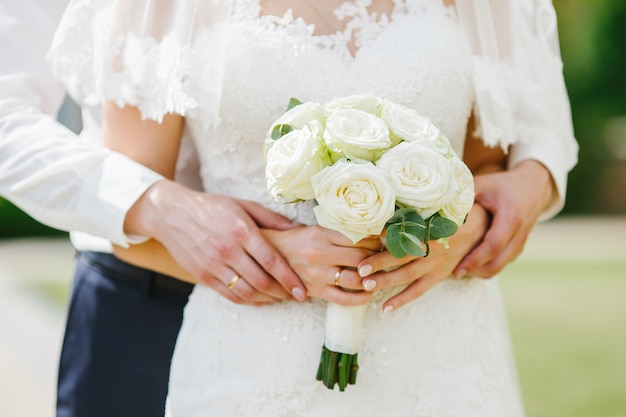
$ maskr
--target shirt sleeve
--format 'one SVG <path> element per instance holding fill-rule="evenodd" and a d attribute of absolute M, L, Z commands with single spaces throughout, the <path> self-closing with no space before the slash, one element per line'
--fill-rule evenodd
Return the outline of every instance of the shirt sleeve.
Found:
<path fill-rule="evenodd" d="M 513 168 L 518 164 L 526 160 L 534 160 L 539 162 L 548 170 L 555 184 L 557 193 L 553 200 L 540 216 L 539 221 L 545 221 L 555 216 L 563 209 L 566 195 L 568 173 L 569 173 L 576 161 L 575 157 L 578 148 L 575 144 L 569 141 L 559 141 L 558 139 L 551 141 L 547 141 L 544 137 L 537 140 L 527 141 L 513 145 L 509 153 L 508 160 L 508 164 L 509 168 Z"/>
<path fill-rule="evenodd" d="M 147 189 L 162 177 L 123 155 L 85 143 L 72 132 L 58 123 L 55 116 L 65 95 L 62 85 L 52 77 L 46 58 L 46 53 L 66 2 L 57 0 L 43 2 L 24 0 L 19 2 L 6 2 L 0 10 L 0 53 L 5 58 L 0 68 L 0 194 L 42 223 L 65 231 L 78 230 L 105 238 L 124 247 L 140 238 L 126 235 L 123 230 L 124 219 L 128 210 Z"/>

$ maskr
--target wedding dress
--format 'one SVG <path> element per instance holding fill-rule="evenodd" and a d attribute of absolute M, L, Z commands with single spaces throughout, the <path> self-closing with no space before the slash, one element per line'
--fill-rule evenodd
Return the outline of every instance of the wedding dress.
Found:
<path fill-rule="evenodd" d="M 485 97 L 503 103 L 498 94 L 489 94 L 493 72 L 477 72 L 476 55 L 455 11 L 440 0 L 396 0 L 389 16 L 368 12 L 369 0 L 348 1 L 334 12 L 347 24 L 345 30 L 331 35 L 316 35 L 314 25 L 288 11 L 282 16 L 264 15 L 259 0 L 178 2 L 196 7 L 175 7 L 170 28 L 162 18 L 154 28 L 127 18 L 135 2 L 119 2 L 114 9 L 105 0 L 74 0 L 52 50 L 64 58 L 53 61 L 71 93 L 84 103 L 95 105 L 104 98 L 138 106 L 146 118 L 159 119 L 168 111 L 186 115 L 186 132 L 192 138 L 200 158 L 203 184 L 207 192 L 254 200 L 289 217 L 310 225 L 315 221 L 309 204 L 278 204 L 266 191 L 262 145 L 271 122 L 283 113 L 290 98 L 323 102 L 346 95 L 372 93 L 412 108 L 431 119 L 450 140 L 457 153 L 462 154 L 467 123 L 476 102 L 480 103 L 484 135 L 496 144 L 498 134 L 487 125 L 502 113 L 501 107 L 485 105 Z M 523 414 L 500 293 L 496 280 L 470 279 L 445 279 L 420 298 L 389 314 L 382 314 L 381 305 L 395 290 L 378 291 L 367 309 L 357 382 L 342 392 L 327 389 L 315 379 L 323 341 L 325 302 L 315 299 L 305 303 L 284 302 L 264 307 L 237 306 L 206 287 L 197 285 L 187 305 L 172 364 L 167 413 L 169 417 L 230 416 L 410 416 L 517 417 Z M 117 23 L 109 40 L 94 43 L 91 62 L 80 44 L 88 34 L 101 41 L 111 21 Z M 205 4 L 212 4 L 224 14 L 205 13 Z M 154 7 L 177 3 L 147 1 Z M 174 29 L 186 26 L 189 39 Z M 124 25 L 137 25 L 132 32 Z"/>
<path fill-rule="evenodd" d="M 390 296 L 389 291 L 378 292 L 367 313 L 358 382 L 342 393 L 326 389 L 315 377 L 323 341 L 325 303 L 317 300 L 302 304 L 290 302 L 259 308 L 232 304 L 207 287 L 197 286 L 188 303 L 172 363 L 168 415 L 173 417 L 210 416 L 489 416 L 517 416 L 522 415 L 499 295 L 494 281 L 474 279 L 458 281 L 449 279 L 432 289 L 428 294 L 392 314 L 381 315 L 381 302 Z M 290 97 L 325 102 L 335 97 L 370 92 L 413 108 L 432 119 L 450 139 L 460 155 L 473 102 L 469 48 L 452 13 L 438 1 L 397 2 L 389 20 L 369 15 L 362 0 L 338 10 L 351 22 L 346 32 L 330 36 L 314 36 L 306 22 L 288 13 L 281 17 L 260 16 L 258 0 L 235 1 L 224 58 L 226 62 L 218 127 L 207 131 L 203 118 L 186 119 L 200 156 L 204 186 L 208 192 L 252 199 L 302 222 L 313 223 L 310 205 L 282 205 L 271 200 L 266 188 L 262 150 L 263 139 L 272 121 L 284 111 Z M 351 34 L 355 37 L 358 49 L 353 56 L 346 45 Z"/>

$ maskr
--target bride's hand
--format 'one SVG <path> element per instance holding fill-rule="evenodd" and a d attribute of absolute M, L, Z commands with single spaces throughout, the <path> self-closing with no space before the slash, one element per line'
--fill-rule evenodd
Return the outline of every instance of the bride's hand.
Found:
<path fill-rule="evenodd" d="M 351 240 L 337 232 L 318 226 L 304 226 L 283 231 L 262 229 L 265 236 L 280 252 L 304 283 L 307 289 L 308 295 L 343 305 L 357 305 L 364 304 L 371 299 L 372 294 L 362 290 L 361 278 L 356 271 L 357 265 L 364 259 L 378 252 L 382 248 L 379 239 L 365 239 L 353 245 Z"/>
<path fill-rule="evenodd" d="M 387 251 L 376 254 L 362 261 L 358 267 L 361 274 L 366 276 L 362 280 L 362 287 L 369 291 L 373 291 L 403 285 L 409 285 L 405 289 L 385 302 L 382 307 L 386 313 L 397 309 L 420 296 L 437 283 L 450 276 L 456 266 L 463 258 L 481 239 L 488 227 L 489 219 L 487 212 L 480 205 L 475 204 L 469 214 L 467 220 L 449 240 L 449 249 L 434 241 L 430 243 L 430 254 L 426 257 L 413 257 L 409 256 L 399 259 L 395 258 Z M 383 271 L 393 269 L 389 272 Z"/>

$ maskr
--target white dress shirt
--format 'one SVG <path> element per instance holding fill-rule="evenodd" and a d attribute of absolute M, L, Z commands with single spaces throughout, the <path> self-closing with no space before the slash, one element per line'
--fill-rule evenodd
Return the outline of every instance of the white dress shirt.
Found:
<path fill-rule="evenodd" d="M 127 211 L 148 188 L 163 177 L 124 156 L 100 146 L 100 108 L 83 107 L 83 130 L 79 137 L 56 121 L 56 115 L 65 95 L 64 87 L 52 77 L 46 55 L 59 19 L 67 4 L 67 0 L 27 0 L 15 1 L 3 0 L 0 9 L 0 54 L 3 58 L 0 64 L 0 194 L 42 223 L 61 230 L 81 232 L 72 233 L 72 240 L 78 249 L 110 251 L 110 242 L 124 246 L 142 239 L 124 234 L 123 225 Z M 177 178 L 193 188 L 198 188 L 194 178 L 193 153 L 188 147 L 181 154 Z"/>

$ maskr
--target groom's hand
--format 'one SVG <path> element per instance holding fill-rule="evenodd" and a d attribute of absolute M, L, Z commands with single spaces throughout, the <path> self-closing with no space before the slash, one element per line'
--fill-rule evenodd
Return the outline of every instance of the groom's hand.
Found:
<path fill-rule="evenodd" d="M 172 181 L 162 180 L 153 185 L 128 212 L 125 223 L 126 233 L 149 236 L 161 242 L 179 264 L 201 282 L 212 287 L 222 294 L 233 293 L 244 302 L 265 300 L 271 302 L 280 299 L 294 298 L 301 301 L 306 299 L 304 285 L 280 254 L 261 234 L 257 225 L 280 229 L 292 227 L 291 222 L 283 217 L 264 208 L 256 203 L 193 191 Z"/>
<path fill-rule="evenodd" d="M 520 254 L 529 235 L 542 213 L 548 206 L 556 194 L 556 189 L 549 171 L 539 162 L 532 160 L 522 162 L 510 170 L 494 173 L 476 176 L 475 181 L 476 202 L 483 206 L 492 217 L 491 224 L 480 244 L 469 253 L 455 269 L 454 274 L 456 278 L 468 275 L 490 278 L 499 272 Z"/>

